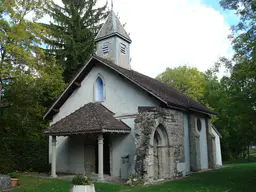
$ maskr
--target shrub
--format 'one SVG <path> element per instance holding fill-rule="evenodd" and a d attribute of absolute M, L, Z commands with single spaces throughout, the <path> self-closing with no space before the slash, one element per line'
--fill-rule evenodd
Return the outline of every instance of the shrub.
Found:
<path fill-rule="evenodd" d="M 92 181 L 90 177 L 82 174 L 78 174 L 80 175 L 76 175 L 72 180 L 72 184 L 75 185 L 88 185 L 92 184 Z"/>
<path fill-rule="evenodd" d="M 6 173 L 11 172 L 15 170 L 18 170 L 22 172 L 25 171 L 46 172 L 50 172 L 48 161 L 48 151 L 49 141 L 47 137 L 46 137 L 42 139 L 33 140 L 29 139 L 7 138 L 0 138 L 0 173 Z"/>
<path fill-rule="evenodd" d="M 8 173 L 8 177 L 9 176 L 12 178 L 20 178 L 20 174 L 16 172 L 15 172 Z"/>

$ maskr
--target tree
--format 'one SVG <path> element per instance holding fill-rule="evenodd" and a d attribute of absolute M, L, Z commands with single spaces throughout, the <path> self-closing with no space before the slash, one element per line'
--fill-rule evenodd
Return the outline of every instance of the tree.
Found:
<path fill-rule="evenodd" d="M 212 121 L 218 129 L 222 136 L 221 142 L 222 146 L 223 159 L 236 158 L 242 158 L 249 145 L 251 145 L 256 138 L 255 125 L 256 123 L 254 119 L 255 115 L 255 109 L 256 77 L 254 65 L 244 65 L 244 63 L 237 64 L 233 66 L 231 61 L 225 58 L 220 58 L 220 61 L 216 62 L 215 66 L 204 73 L 200 72 L 195 68 L 184 66 L 171 69 L 168 69 L 157 77 L 158 80 L 169 84 L 194 99 L 209 107 L 217 113 L 217 116 L 212 116 Z M 218 71 L 221 66 L 224 66 L 230 74 L 229 76 L 225 76 L 219 80 L 217 76 Z"/>
<path fill-rule="evenodd" d="M 0 0 L 0 93 L 0 119 L 1 123 L 0 136 L 8 136 L 27 137 L 37 138 L 42 137 L 42 131 L 46 126 L 46 122 L 43 121 L 42 116 L 49 104 L 60 92 L 65 87 L 61 76 L 62 71 L 55 61 L 53 57 L 46 56 L 40 47 L 42 43 L 42 39 L 46 33 L 45 28 L 35 22 L 44 14 L 43 11 L 49 0 Z"/>
<path fill-rule="evenodd" d="M 256 19 L 255 14 L 256 16 L 256 1 L 254 0 L 221 0 L 220 3 L 223 8 L 226 9 L 230 10 L 234 10 L 239 17 L 240 21 L 238 24 L 232 27 L 233 31 L 233 42 L 234 48 L 236 52 L 236 56 L 242 56 L 248 59 L 253 59 L 255 62 L 256 58 Z"/>
<path fill-rule="evenodd" d="M 172 68 L 174 69 L 167 68 L 166 71 L 157 76 L 157 79 L 174 87 L 191 98 L 196 100 L 202 103 L 205 103 L 204 98 L 204 93 L 206 85 L 204 74 L 201 72 L 196 68 L 185 66 L 180 66 L 182 67 Z"/>
<path fill-rule="evenodd" d="M 43 132 L 48 126 L 48 122 L 44 121 L 42 117 L 45 111 L 64 88 L 64 84 L 62 78 L 62 71 L 58 65 L 54 64 L 50 65 L 45 65 L 41 72 L 40 77 L 36 78 L 29 78 L 25 77 L 15 78 L 11 83 L 6 86 L 4 96 L 10 106 L 4 109 L 2 124 L 3 126 L 0 130 L 0 135 L 8 137 L 16 137 L 34 139 L 39 139 L 44 137 Z"/>
<path fill-rule="evenodd" d="M 43 52 L 39 46 L 44 33 L 44 28 L 38 24 L 34 22 L 38 19 L 43 15 L 42 8 L 47 4 L 47 0 L 26 0 L 0 0 L 0 93 L 0 102 L 4 90 L 4 86 L 10 82 L 13 78 L 17 78 L 24 75 L 28 76 L 32 76 L 39 72 L 41 68 L 41 66 L 47 63 Z M 30 20 L 26 19 L 30 16 Z"/>
<path fill-rule="evenodd" d="M 215 108 L 215 112 L 218 114 L 217 119 L 214 123 L 219 129 L 222 135 L 222 147 L 224 158 L 227 159 L 231 157 L 238 158 L 244 157 L 245 153 L 249 146 L 256 142 L 255 114 L 256 115 L 255 101 L 256 85 L 256 65 L 249 64 L 247 60 L 236 61 L 235 65 L 231 66 L 231 61 L 222 58 L 217 64 L 217 68 L 222 65 L 227 67 L 230 72 L 229 76 L 225 76 L 219 81 L 217 81 L 215 68 L 214 70 L 210 70 L 206 73 L 207 83 L 205 94 L 205 98 L 209 104 Z"/>
<path fill-rule="evenodd" d="M 64 0 L 64 8 L 52 2 L 49 6 L 45 11 L 52 17 L 53 21 L 49 24 L 42 24 L 42 26 L 47 27 L 49 35 L 45 38 L 45 42 L 49 47 L 45 50 L 48 54 L 56 56 L 57 62 L 59 64 L 64 68 L 64 75 L 65 82 L 69 82 L 76 72 L 82 67 L 84 63 L 94 52 L 94 39 L 97 33 L 101 26 L 101 22 L 106 16 L 106 5 L 102 7 L 95 8 L 97 0 Z"/>
<path fill-rule="evenodd" d="M 230 68 L 232 69 L 231 74 L 229 79 L 228 77 L 229 83 L 228 90 L 230 94 L 230 103 L 234 106 L 233 115 L 233 119 L 234 125 L 240 136 L 242 136 L 243 146 L 247 146 L 247 148 L 254 143 L 255 143 L 256 139 L 255 119 L 256 111 L 256 16 L 256 0 L 221 0 L 220 4 L 224 9 L 234 10 L 239 17 L 240 21 L 237 25 L 232 27 L 233 31 L 233 47 L 235 51 L 235 56 L 233 60 L 234 65 Z"/>

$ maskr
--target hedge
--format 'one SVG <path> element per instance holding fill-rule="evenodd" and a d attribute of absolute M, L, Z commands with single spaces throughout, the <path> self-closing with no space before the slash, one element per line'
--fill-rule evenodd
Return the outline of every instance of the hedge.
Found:
<path fill-rule="evenodd" d="M 48 172 L 49 170 L 48 157 L 48 138 L 45 138 L 38 140 L 19 139 L 15 138 L 0 138 L 0 173 L 6 173 L 14 171 L 27 171 L 44 172 Z"/>

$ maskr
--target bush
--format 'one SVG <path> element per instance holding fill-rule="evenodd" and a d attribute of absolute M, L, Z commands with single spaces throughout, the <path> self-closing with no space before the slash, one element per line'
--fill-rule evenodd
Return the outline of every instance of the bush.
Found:
<path fill-rule="evenodd" d="M 16 172 L 15 172 L 8 173 L 8 177 L 9 176 L 12 178 L 20 178 L 20 174 Z"/>
<path fill-rule="evenodd" d="M 88 185 L 92 184 L 92 181 L 90 177 L 85 175 L 79 174 L 80 175 L 76 175 L 72 180 L 72 184 L 75 185 Z"/>
<path fill-rule="evenodd" d="M 15 170 L 22 171 L 20 172 L 26 171 L 45 172 L 49 172 L 48 155 L 48 147 L 49 143 L 47 137 L 44 138 L 39 140 L 18 139 L 16 138 L 0 138 L 0 173 L 6 173 L 11 172 Z"/>

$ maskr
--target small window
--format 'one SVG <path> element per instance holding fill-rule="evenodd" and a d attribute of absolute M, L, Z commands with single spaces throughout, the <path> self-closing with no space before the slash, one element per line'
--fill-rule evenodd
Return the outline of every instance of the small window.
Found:
<path fill-rule="evenodd" d="M 103 45 L 102 49 L 103 55 L 104 55 L 108 54 L 109 50 L 109 47 L 108 42 L 105 42 Z"/>
<path fill-rule="evenodd" d="M 200 133 L 201 132 L 202 126 L 201 120 L 198 118 L 197 121 L 197 129 Z"/>
<path fill-rule="evenodd" d="M 126 54 L 126 45 L 122 43 L 120 45 L 120 50 L 122 54 Z"/>
<path fill-rule="evenodd" d="M 96 80 L 95 85 L 94 91 L 95 91 L 94 95 L 95 99 L 95 101 L 103 101 L 104 99 L 104 86 L 103 81 L 99 76 Z"/>

